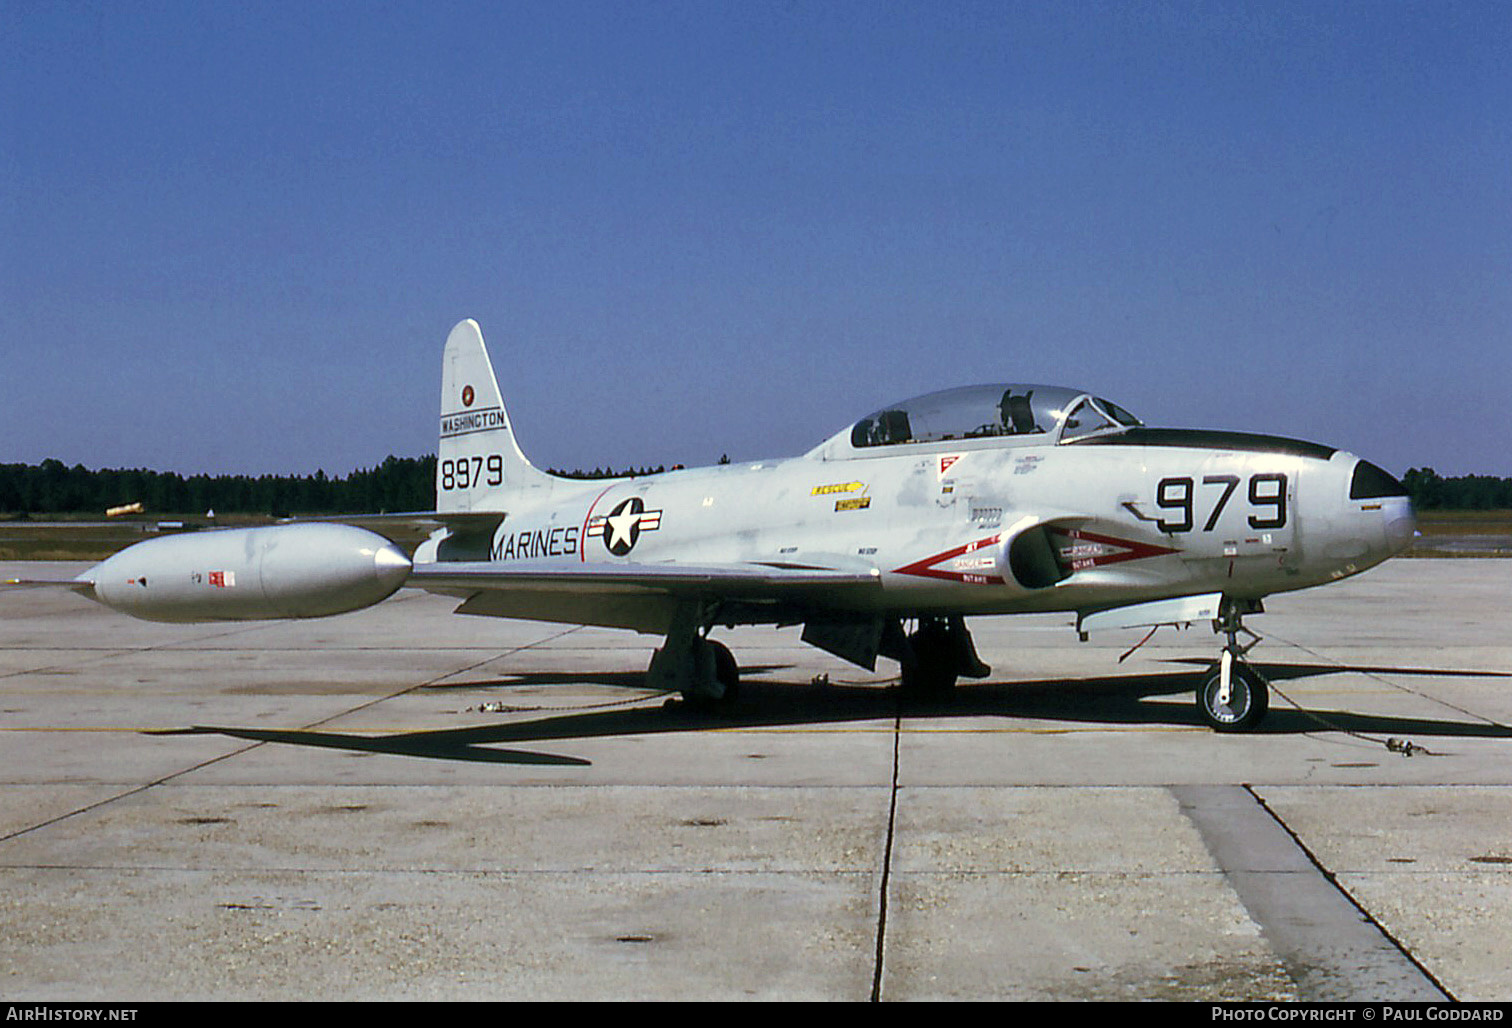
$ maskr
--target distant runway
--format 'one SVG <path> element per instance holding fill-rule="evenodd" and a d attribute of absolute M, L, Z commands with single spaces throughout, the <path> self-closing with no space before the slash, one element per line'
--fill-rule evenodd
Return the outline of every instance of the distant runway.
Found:
<path fill-rule="evenodd" d="M 7 1000 L 324 999 L 1509 999 L 1512 984 L 1512 560 L 1398 560 L 1330 588 L 1273 597 L 1247 624 L 1267 638 L 1250 656 L 1278 690 L 1261 734 L 1219 737 L 1199 725 L 1191 694 L 1200 663 L 1219 651 L 1207 628 L 1161 632 L 1122 664 L 1138 633 L 1078 642 L 1066 615 L 972 620 L 979 651 L 995 673 L 938 705 L 902 703 L 886 672 L 870 675 L 802 645 L 796 629 L 720 632 L 746 670 L 739 710 L 726 719 L 697 715 L 642 686 L 654 638 L 607 630 L 452 616 L 449 600 L 408 591 L 371 610 L 319 621 L 180 626 L 137 623 L 68 593 L 30 591 L 0 595 L 0 992 Z M 0 579 L 82 567 L 0 562 Z"/>

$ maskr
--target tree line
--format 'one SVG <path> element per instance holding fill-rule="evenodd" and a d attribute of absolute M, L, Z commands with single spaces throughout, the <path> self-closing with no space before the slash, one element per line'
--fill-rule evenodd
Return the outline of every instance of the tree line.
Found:
<path fill-rule="evenodd" d="M 1512 509 L 1512 479 L 1478 474 L 1443 478 L 1431 468 L 1409 469 L 1402 481 L 1416 510 L 1499 510 Z"/>
<path fill-rule="evenodd" d="M 88 469 L 49 458 L 38 465 L 0 464 L 0 511 L 15 514 L 103 513 L 110 508 L 139 502 L 148 513 L 223 513 L 276 515 L 398 512 L 433 509 L 435 457 L 405 458 L 390 456 L 377 466 L 340 477 L 328 477 L 323 470 L 310 475 L 189 475 L 140 469 Z"/>
<path fill-rule="evenodd" d="M 311 475 L 185 475 L 141 469 L 88 469 L 49 458 L 38 465 L 0 464 L 0 515 L 103 514 L 111 508 L 139 503 L 148 514 L 181 513 L 256 514 L 283 517 L 294 515 L 380 513 L 434 510 L 436 456 L 409 457 L 390 456 L 374 468 L 357 470 L 343 477 L 328 477 L 322 469 Z M 590 479 L 655 474 L 664 467 L 614 471 L 607 468 L 550 472 L 567 478 Z"/>
<path fill-rule="evenodd" d="M 192 475 L 144 470 L 91 470 L 49 459 L 38 465 L 0 464 L 0 512 L 8 515 L 102 513 L 110 508 L 138 502 L 150 513 L 198 513 L 211 510 L 229 514 L 295 515 L 376 513 L 430 510 L 434 508 L 436 457 L 431 455 L 409 458 L 390 456 L 372 469 L 357 470 L 344 477 L 329 477 L 322 470 L 310 475 Z M 1512 509 L 1512 478 L 1478 475 L 1442 477 L 1431 468 L 1413 468 L 1401 480 L 1418 510 L 1475 510 Z M 552 469 L 552 475 L 586 480 L 663 473 L 664 467 L 615 470 L 606 468 L 567 471 Z"/>

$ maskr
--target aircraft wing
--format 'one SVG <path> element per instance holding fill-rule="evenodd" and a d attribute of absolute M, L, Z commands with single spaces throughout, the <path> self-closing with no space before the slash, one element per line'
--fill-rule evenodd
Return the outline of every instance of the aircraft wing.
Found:
<path fill-rule="evenodd" d="M 279 523 L 329 523 L 346 524 L 378 532 L 394 528 L 428 531 L 444 527 L 459 535 L 490 534 L 506 516 L 506 512 L 449 512 L 419 511 L 394 513 L 299 516 L 281 519 Z"/>
<path fill-rule="evenodd" d="M 417 565 L 411 570 L 407 584 L 435 591 L 456 592 L 497 590 L 516 591 L 610 592 L 620 594 L 653 594 L 694 597 L 702 595 L 744 599 L 784 598 L 814 591 L 874 589 L 880 585 L 880 573 L 874 568 L 852 570 L 753 563 L 694 565 L 670 562 L 650 564 L 620 563 L 590 563 L 567 565 L 526 560 L 503 562 L 442 562 Z"/>
<path fill-rule="evenodd" d="M 822 567 L 760 564 L 594 563 L 571 565 L 529 560 L 501 562 L 443 562 L 415 565 L 405 584 L 465 599 L 456 612 L 627 628 L 650 632 L 664 632 L 679 603 L 698 600 L 718 605 L 727 613 L 752 606 L 788 611 L 799 621 L 803 612 L 853 604 L 858 598 L 881 587 L 880 573 L 873 567 Z"/>

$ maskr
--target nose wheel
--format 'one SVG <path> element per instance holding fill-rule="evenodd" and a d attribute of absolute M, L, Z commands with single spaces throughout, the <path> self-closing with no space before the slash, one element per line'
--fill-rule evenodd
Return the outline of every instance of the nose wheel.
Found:
<path fill-rule="evenodd" d="M 1226 635 L 1227 641 L 1220 659 L 1201 680 L 1196 692 L 1197 707 L 1204 722 L 1217 732 L 1238 733 L 1253 731 L 1264 717 L 1268 709 L 1268 688 L 1264 680 L 1241 658 L 1259 641 L 1259 637 L 1242 626 L 1242 615 L 1235 602 L 1226 600 L 1215 623 L 1216 629 Z M 1252 637 L 1249 643 L 1240 646 L 1237 638 L 1240 631 Z"/>
<path fill-rule="evenodd" d="M 1203 678 L 1197 690 L 1197 704 L 1204 722 L 1218 732 L 1239 733 L 1253 731 L 1268 711 L 1268 687 L 1245 662 L 1234 660 L 1226 650 L 1223 657 Z"/>

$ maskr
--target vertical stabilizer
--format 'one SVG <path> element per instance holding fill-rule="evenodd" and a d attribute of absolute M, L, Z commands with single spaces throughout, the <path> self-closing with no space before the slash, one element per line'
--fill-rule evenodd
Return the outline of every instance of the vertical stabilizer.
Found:
<path fill-rule="evenodd" d="M 517 444 L 478 324 L 469 318 L 456 325 L 447 338 L 444 352 L 436 488 L 437 512 L 505 511 L 521 492 L 549 488 L 554 479 L 532 466 Z"/>

